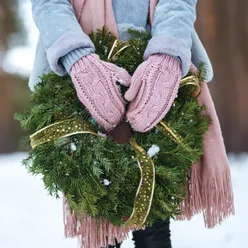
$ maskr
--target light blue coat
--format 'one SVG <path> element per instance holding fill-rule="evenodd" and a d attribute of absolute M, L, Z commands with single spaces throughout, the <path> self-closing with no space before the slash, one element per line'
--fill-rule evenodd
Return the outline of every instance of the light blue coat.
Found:
<path fill-rule="evenodd" d="M 53 71 L 58 75 L 62 76 L 69 72 L 73 64 L 82 57 L 94 52 L 94 46 L 89 37 L 84 33 L 79 24 L 69 0 L 31 0 L 32 4 L 33 18 L 40 32 L 40 36 L 37 46 L 34 67 L 30 77 L 29 85 L 32 91 L 35 84 L 43 74 Z M 185 76 L 189 70 L 191 61 L 197 66 L 203 61 L 206 65 L 207 74 L 206 79 L 207 83 L 212 79 L 213 75 L 212 67 L 207 54 L 194 28 L 194 24 L 196 17 L 196 4 L 197 0 L 160 0 L 156 6 L 153 26 L 151 31 L 152 37 L 148 45 L 143 58 L 146 59 L 152 54 L 159 53 L 165 53 L 179 59 L 182 66 L 182 76 Z M 128 39 L 127 29 L 131 28 L 139 30 L 150 30 L 148 23 L 149 5 L 150 0 L 113 0 L 113 6 L 120 38 L 124 40 Z"/>

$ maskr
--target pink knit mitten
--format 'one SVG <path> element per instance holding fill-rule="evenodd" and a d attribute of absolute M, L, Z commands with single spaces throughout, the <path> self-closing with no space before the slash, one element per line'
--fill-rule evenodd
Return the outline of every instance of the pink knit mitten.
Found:
<path fill-rule="evenodd" d="M 82 102 L 89 111 L 94 119 L 106 130 L 110 130 L 114 128 L 120 121 L 125 111 L 125 102 L 122 97 L 120 93 L 119 89 L 116 83 L 118 81 L 124 85 L 129 86 L 131 78 L 127 71 L 112 64 L 100 60 L 98 56 L 94 54 L 92 54 L 82 58 L 75 63 L 70 71 L 71 75 L 72 81 L 76 89 L 79 100 Z"/>
<path fill-rule="evenodd" d="M 144 62 L 138 67 L 131 80 L 131 85 L 125 96 L 125 100 L 131 101 L 129 109 L 127 114 L 127 118 L 131 125 L 136 131 L 143 132 L 149 131 L 151 129 L 162 120 L 169 110 L 177 95 L 182 74 L 180 66 L 180 62 L 176 59 L 165 54 L 156 54 L 149 57 L 147 61 Z"/>

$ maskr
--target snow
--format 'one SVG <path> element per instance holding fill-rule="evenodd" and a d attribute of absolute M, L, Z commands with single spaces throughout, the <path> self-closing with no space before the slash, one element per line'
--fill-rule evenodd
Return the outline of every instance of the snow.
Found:
<path fill-rule="evenodd" d="M 106 136 L 107 135 L 103 133 L 99 131 L 98 130 L 98 135 L 101 137 L 105 138 Z"/>
<path fill-rule="evenodd" d="M 70 148 L 72 152 L 73 150 L 73 152 L 77 150 L 77 147 L 75 143 L 71 143 Z"/>
<path fill-rule="evenodd" d="M 109 186 L 111 183 L 108 179 L 104 179 L 103 182 L 105 186 Z"/>
<path fill-rule="evenodd" d="M 158 152 L 159 154 L 160 149 L 157 145 L 153 145 L 148 149 L 147 154 L 150 156 L 148 157 L 152 157 L 155 156 Z"/>
<path fill-rule="evenodd" d="M 20 165 L 21 161 L 25 157 L 25 153 L 16 153 L 18 154 L 4 155 L 0 156 L 0 194 L 1 198 L 0 209 L 0 218 L 1 222 L 0 229 L 0 247 L 5 248 L 45 248 L 70 248 L 77 247 L 77 243 L 76 239 L 63 239 L 62 203 L 60 199 L 57 200 L 47 194 L 39 177 L 34 177 L 29 175 L 24 167 Z M 196 216 L 192 221 L 176 222 L 172 222 L 171 227 L 173 248 L 248 248 L 248 240 L 245 233 L 248 229 L 248 199 L 247 195 L 248 183 L 248 155 L 244 154 L 239 156 L 229 155 L 230 160 L 235 197 L 236 215 L 225 221 L 222 225 L 210 230 L 204 228 L 202 216 Z M 134 248 L 131 238 L 123 243 L 122 248 Z"/>

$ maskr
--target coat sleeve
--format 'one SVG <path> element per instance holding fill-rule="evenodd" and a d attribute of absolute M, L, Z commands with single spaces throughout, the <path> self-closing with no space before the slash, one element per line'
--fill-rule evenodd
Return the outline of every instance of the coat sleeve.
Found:
<path fill-rule="evenodd" d="M 39 30 L 46 52 L 48 61 L 51 68 L 55 73 L 61 76 L 65 75 L 69 71 L 71 66 L 79 59 L 87 54 L 94 52 L 94 46 L 88 35 L 85 34 L 77 20 L 73 9 L 69 1 L 70 0 L 31 0 L 33 17 L 35 23 Z"/>
<path fill-rule="evenodd" d="M 161 53 L 165 53 L 169 55 L 177 58 L 181 61 L 182 67 L 183 77 L 187 74 L 189 70 L 191 61 L 192 33 L 194 29 L 194 24 L 196 17 L 196 6 L 197 0 L 160 0 L 157 5 L 155 11 L 154 16 L 154 20 L 152 28 L 152 38 L 149 43 L 145 52 L 144 57 L 146 59 L 152 54 Z"/>

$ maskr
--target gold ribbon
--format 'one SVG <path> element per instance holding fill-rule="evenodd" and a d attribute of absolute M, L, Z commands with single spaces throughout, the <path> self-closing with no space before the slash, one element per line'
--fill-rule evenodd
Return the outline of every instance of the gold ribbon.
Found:
<path fill-rule="evenodd" d="M 93 131 L 92 130 L 92 126 L 87 121 L 76 119 L 68 119 L 70 120 L 61 121 L 48 126 L 38 131 L 32 135 L 30 136 L 31 146 L 33 148 L 34 148 L 38 145 L 42 144 L 61 138 L 71 136 L 77 134 L 86 133 L 98 136 L 98 134 Z"/>
<path fill-rule="evenodd" d="M 182 136 L 179 134 L 171 127 L 167 124 L 164 122 L 162 121 L 156 125 L 156 128 L 162 132 L 164 134 L 170 138 L 178 144 L 183 145 L 188 151 L 192 151 L 192 149 L 184 144 L 184 140 Z M 181 88 L 185 86 L 190 85 L 197 86 L 198 90 L 199 93 L 195 96 L 197 97 L 200 94 L 201 90 L 199 79 L 196 75 L 192 75 L 184 78 L 181 80 L 180 87 Z"/>
<path fill-rule="evenodd" d="M 132 138 L 130 141 L 131 146 L 133 147 L 136 153 L 137 158 L 139 167 L 141 172 L 141 178 L 137 192 L 135 198 L 133 210 L 132 214 L 124 225 L 124 226 L 129 227 L 141 228 L 143 227 L 148 215 L 149 214 L 153 198 L 155 185 L 155 169 L 154 164 L 152 160 L 144 150 L 136 143 L 135 139 Z"/>
<path fill-rule="evenodd" d="M 194 96 L 197 97 L 200 95 L 201 91 L 200 83 L 199 78 L 195 75 L 191 75 L 193 76 L 189 76 L 182 79 L 180 83 L 180 88 L 181 88 L 188 85 L 192 85 L 197 87 L 196 95 L 195 93 Z"/>
<path fill-rule="evenodd" d="M 188 85 L 194 85 L 198 87 L 200 86 L 200 83 L 198 77 L 194 75 L 190 76 L 189 76 L 182 79 L 181 82 L 180 87 L 182 87 Z"/>
<path fill-rule="evenodd" d="M 144 149 L 137 144 L 134 138 L 131 138 L 130 141 L 131 146 L 134 148 L 138 162 L 139 167 L 141 172 L 141 179 L 135 197 L 133 211 L 131 215 L 124 225 L 124 226 L 128 227 L 141 228 L 143 227 L 146 221 L 148 215 L 150 211 L 154 193 L 155 183 L 155 167 L 153 161 L 144 150 Z M 172 128 L 168 126 L 165 122 L 161 121 L 156 127 L 158 129 L 167 136 L 169 137 L 177 143 L 183 145 L 188 151 L 192 150 L 184 144 L 184 139 Z M 181 82 L 180 87 L 183 87 L 187 85 L 196 85 L 200 90 L 200 86 L 199 79 L 195 76 L 189 76 L 182 79 Z"/>
<path fill-rule="evenodd" d="M 127 42 L 122 42 L 118 40 L 114 40 L 116 41 L 114 42 L 108 56 L 107 60 L 112 62 L 116 61 L 118 54 L 120 54 L 122 51 L 131 46 L 132 45 L 128 45 Z M 120 46 L 119 50 L 115 51 L 116 47 L 117 49 L 119 45 Z M 113 54 L 114 52 L 114 56 Z"/>
<path fill-rule="evenodd" d="M 157 124 L 156 128 L 158 129 L 167 136 L 169 137 L 177 143 L 180 144 L 184 143 L 183 142 L 183 138 L 177 133 L 176 132 L 173 128 L 169 127 L 165 122 L 161 121 L 161 122 Z"/>
<path fill-rule="evenodd" d="M 192 152 L 193 150 L 188 146 L 184 143 L 184 140 L 182 136 L 176 132 L 173 128 L 168 126 L 165 122 L 161 121 L 161 122 L 157 124 L 156 128 L 162 132 L 164 134 L 170 138 L 175 142 L 178 144 L 183 146 L 188 152 Z"/>

